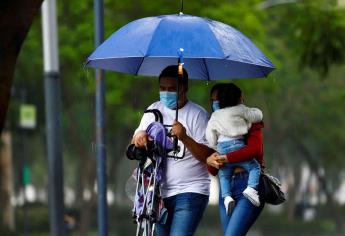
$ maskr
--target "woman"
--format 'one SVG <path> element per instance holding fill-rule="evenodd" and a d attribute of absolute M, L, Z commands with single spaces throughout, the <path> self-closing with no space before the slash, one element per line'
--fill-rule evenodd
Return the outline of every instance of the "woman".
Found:
<path fill-rule="evenodd" d="M 259 207 L 254 206 L 248 199 L 244 197 L 242 193 L 247 186 L 248 178 L 248 174 L 242 167 L 236 167 L 233 173 L 233 179 L 231 185 L 231 190 L 233 193 L 233 197 L 235 201 L 235 206 L 231 215 L 227 215 L 223 204 L 219 204 L 221 224 L 222 224 L 223 230 L 225 236 L 238 236 L 245 235 L 256 220 L 260 214 L 264 206 L 264 202 L 263 201 Z M 264 126 L 263 122 L 253 123 L 246 136 L 246 146 L 236 151 L 223 155 L 219 155 L 217 152 L 208 157 L 207 161 L 209 172 L 213 175 L 217 175 L 218 169 L 228 162 L 233 163 L 245 161 L 252 159 L 254 157 L 259 163 L 262 170 L 264 169 L 263 150 L 263 138 L 262 129 Z M 216 107 L 218 99 L 218 92 L 221 86 L 218 84 L 211 89 L 211 97 L 212 107 Z M 220 198 L 220 203 L 222 202 L 221 197 Z"/>

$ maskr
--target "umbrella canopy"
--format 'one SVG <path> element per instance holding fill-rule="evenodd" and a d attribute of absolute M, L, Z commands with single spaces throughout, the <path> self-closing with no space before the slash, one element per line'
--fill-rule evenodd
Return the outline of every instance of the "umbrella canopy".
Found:
<path fill-rule="evenodd" d="M 184 67 L 188 72 L 190 78 L 202 80 L 210 80 L 266 77 L 275 67 L 266 56 L 245 36 L 240 32 L 232 27 L 223 23 L 204 18 L 182 14 L 151 17 L 136 20 L 124 26 L 114 33 L 89 56 L 87 60 L 86 65 L 90 67 L 121 72 L 136 75 L 158 76 L 163 69 L 169 65 L 177 64 L 179 56 L 179 50 L 183 48 Z"/>

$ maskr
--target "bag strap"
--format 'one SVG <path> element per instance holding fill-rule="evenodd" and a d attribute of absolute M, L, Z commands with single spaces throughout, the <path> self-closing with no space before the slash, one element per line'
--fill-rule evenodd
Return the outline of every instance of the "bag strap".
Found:
<path fill-rule="evenodd" d="M 147 109 L 149 110 L 145 110 L 144 113 L 153 113 L 155 117 L 155 121 L 157 122 L 161 122 L 159 123 L 163 124 L 163 117 L 161 112 L 157 109 Z"/>

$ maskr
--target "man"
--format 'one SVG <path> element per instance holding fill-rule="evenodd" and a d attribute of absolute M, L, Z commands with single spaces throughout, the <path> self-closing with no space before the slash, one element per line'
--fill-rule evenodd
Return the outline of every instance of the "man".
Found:
<path fill-rule="evenodd" d="M 160 100 L 149 106 L 148 109 L 157 109 L 162 113 L 164 124 L 172 124 L 171 134 L 176 136 L 183 144 L 187 149 L 183 159 L 168 158 L 165 170 L 165 179 L 161 187 L 162 195 L 165 206 L 168 211 L 168 217 L 165 223 L 161 222 L 156 224 L 156 234 L 159 236 L 186 236 L 193 235 L 202 216 L 208 202 L 209 188 L 210 182 L 206 165 L 206 158 L 215 151 L 206 146 L 205 131 L 209 116 L 205 110 L 196 104 L 188 100 L 187 96 L 188 88 L 188 74 L 184 69 L 183 76 L 179 83 L 179 100 L 176 102 L 178 66 L 167 66 L 161 73 L 159 77 L 160 96 Z M 138 147 L 145 147 L 149 138 L 145 131 L 148 125 L 155 120 L 151 114 L 145 114 L 142 119 L 139 126 L 135 132 L 132 142 Z M 176 108 L 179 109 L 178 122 L 175 121 L 175 116 Z"/>

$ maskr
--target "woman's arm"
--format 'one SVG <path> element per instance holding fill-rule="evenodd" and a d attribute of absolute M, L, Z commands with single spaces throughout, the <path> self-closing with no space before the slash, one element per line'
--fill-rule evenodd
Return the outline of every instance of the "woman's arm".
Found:
<path fill-rule="evenodd" d="M 263 138 L 262 129 L 264 126 L 263 121 L 258 123 L 254 123 L 248 132 L 247 139 L 247 145 L 239 150 L 229 153 L 223 156 L 216 152 L 207 158 L 208 169 L 209 173 L 213 175 L 217 175 L 219 168 L 223 165 L 228 162 L 234 163 L 236 162 L 240 162 L 252 159 L 255 157 L 257 161 L 258 161 L 262 168 L 264 168 L 263 153 Z"/>
<path fill-rule="evenodd" d="M 260 123 L 253 123 L 251 128 L 249 129 L 247 137 L 247 145 L 244 147 L 236 151 L 226 154 L 227 160 L 229 162 L 233 163 L 245 161 L 255 158 L 257 159 L 261 166 L 263 166 L 263 136 L 262 129 L 264 126 L 263 122 L 258 122 Z"/>

